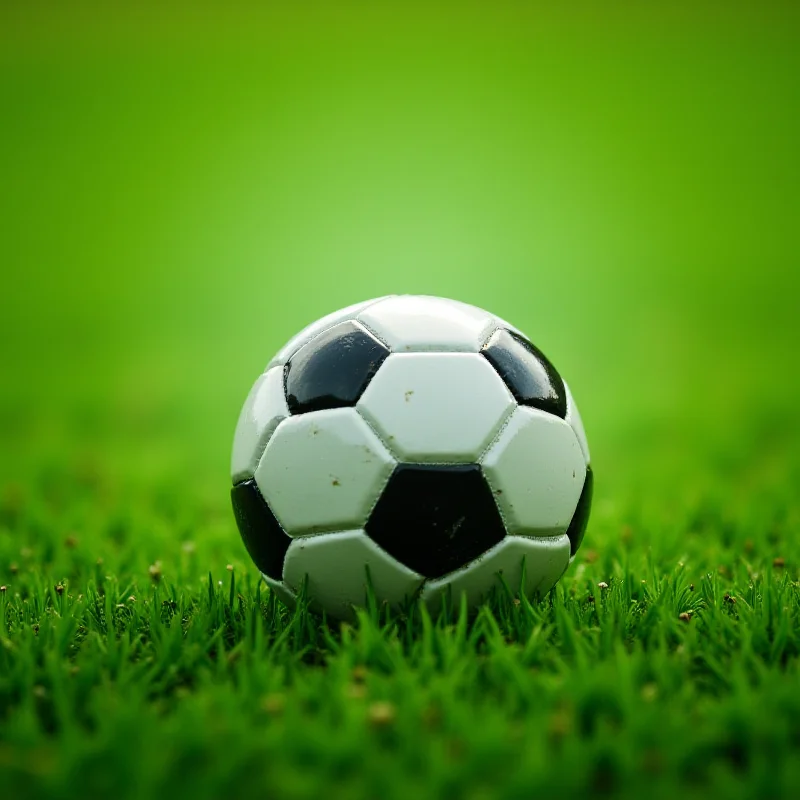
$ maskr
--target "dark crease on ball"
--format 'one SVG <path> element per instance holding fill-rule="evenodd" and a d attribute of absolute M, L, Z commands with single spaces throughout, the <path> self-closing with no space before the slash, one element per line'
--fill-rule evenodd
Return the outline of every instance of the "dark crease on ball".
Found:
<path fill-rule="evenodd" d="M 255 480 L 251 479 L 234 486 L 231 491 L 232 504 L 235 517 L 244 545 L 254 562 L 261 572 L 276 580 L 281 580 L 285 555 L 292 540 L 283 530 L 259 490 Z"/>
<path fill-rule="evenodd" d="M 571 522 L 567 531 L 567 535 L 570 541 L 571 556 L 576 553 L 582 542 L 589 519 L 591 508 L 593 492 L 593 472 L 590 466 L 587 467 L 586 475 L 583 488 L 575 511 Z"/>
<path fill-rule="evenodd" d="M 355 322 L 349 321 L 339 324 L 324 332 L 302 347 L 290 360 L 285 369 L 285 385 L 288 408 L 292 414 L 297 414 L 325 409 L 355 405 L 370 381 L 389 354 L 389 349 Z"/>
<path fill-rule="evenodd" d="M 499 328 L 484 346 L 482 352 L 504 381 L 516 399 L 521 404 L 537 408 L 565 419 L 567 410 L 566 392 L 560 375 L 543 353 L 530 342 L 518 334 Z"/>
<path fill-rule="evenodd" d="M 428 578 L 438 578 L 468 564 L 504 538 L 505 528 L 480 467 L 475 464 L 445 466 L 400 464 L 395 470 L 366 525 L 367 534 L 397 560 Z"/>

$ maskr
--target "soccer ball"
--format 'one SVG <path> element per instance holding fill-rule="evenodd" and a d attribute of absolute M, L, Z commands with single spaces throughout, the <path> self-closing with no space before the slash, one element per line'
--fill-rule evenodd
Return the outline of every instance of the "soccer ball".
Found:
<path fill-rule="evenodd" d="M 337 618 L 351 618 L 354 607 L 364 605 L 369 583 L 378 601 L 397 608 L 416 596 L 435 609 L 449 593 L 451 602 L 476 607 L 502 579 L 514 594 L 543 595 L 559 580 L 581 543 L 590 511 L 593 481 L 585 432 L 572 395 L 551 363 L 519 330 L 484 310 L 452 300 L 425 296 L 390 296 L 353 305 L 320 319 L 299 333 L 274 357 L 251 390 L 238 420 L 232 452 L 233 510 L 245 546 L 269 587 L 291 607 L 304 584 L 313 607 Z"/>

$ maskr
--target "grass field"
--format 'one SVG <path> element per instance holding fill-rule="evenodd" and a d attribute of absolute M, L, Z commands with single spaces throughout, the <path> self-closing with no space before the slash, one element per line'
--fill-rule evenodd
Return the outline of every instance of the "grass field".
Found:
<path fill-rule="evenodd" d="M 517 6 L 313 7 L 302 12 L 201 7 L 193 11 L 4 5 L 0 13 L 0 353 L 0 785 L 4 797 L 513 798 L 587 796 L 768 798 L 800 795 L 800 382 L 798 376 L 800 19 L 790 4 L 660 7 L 616 5 L 570 13 Z M 325 625 L 302 610 L 293 616 L 260 588 L 229 511 L 228 454 L 238 411 L 254 378 L 285 339 L 310 320 L 355 300 L 392 292 L 438 293 L 487 307 L 528 331 L 571 383 L 586 423 L 596 477 L 594 510 L 582 551 L 553 593 L 533 603 L 501 595 L 472 619 L 455 609 L 439 620 L 364 612 L 354 626 Z"/>

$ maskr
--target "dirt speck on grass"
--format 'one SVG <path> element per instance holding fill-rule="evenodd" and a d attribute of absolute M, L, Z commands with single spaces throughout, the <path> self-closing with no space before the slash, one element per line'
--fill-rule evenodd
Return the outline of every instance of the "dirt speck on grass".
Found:
<path fill-rule="evenodd" d="M 658 696 L 658 686 L 654 683 L 648 683 L 642 686 L 641 693 L 642 699 L 647 702 L 651 702 L 655 700 Z"/>
<path fill-rule="evenodd" d="M 365 698 L 367 694 L 367 688 L 364 684 L 355 682 L 346 686 L 345 691 L 346 696 L 350 699 L 357 700 Z"/>
<path fill-rule="evenodd" d="M 368 721 L 375 727 L 387 727 L 395 722 L 396 716 L 396 709 L 394 705 L 387 701 L 378 701 L 370 705 L 367 712 Z"/>
<path fill-rule="evenodd" d="M 559 741 L 563 739 L 572 731 L 573 725 L 573 720 L 572 716 L 568 710 L 563 708 L 555 711 L 550 718 L 547 729 L 548 737 L 554 741 Z"/>
<path fill-rule="evenodd" d="M 284 695 L 279 693 L 274 693 L 266 695 L 262 700 L 261 705 L 262 711 L 272 716 L 278 716 L 283 713 L 286 703 Z"/>

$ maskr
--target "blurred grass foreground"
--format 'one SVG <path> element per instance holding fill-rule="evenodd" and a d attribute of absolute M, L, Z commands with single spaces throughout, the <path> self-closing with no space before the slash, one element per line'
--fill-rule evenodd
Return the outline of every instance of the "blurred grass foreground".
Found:
<path fill-rule="evenodd" d="M 0 336 L 2 351 L 0 438 L 0 780 L 16 796 L 153 796 L 153 791 L 216 797 L 235 780 L 240 796 L 382 796 L 522 796 L 587 792 L 796 797 L 798 730 L 800 393 L 797 365 L 800 150 L 800 15 L 794 3 L 553 4 L 60 4 L 7 2 L 0 7 Z M 308 321 L 362 298 L 401 292 L 439 294 L 486 307 L 526 330 L 565 375 L 582 409 L 598 481 L 585 548 L 554 594 L 530 608 L 501 603 L 469 623 L 369 620 L 344 632 L 286 615 L 258 586 L 228 506 L 228 455 L 236 417 L 251 383 L 280 345 Z"/>

